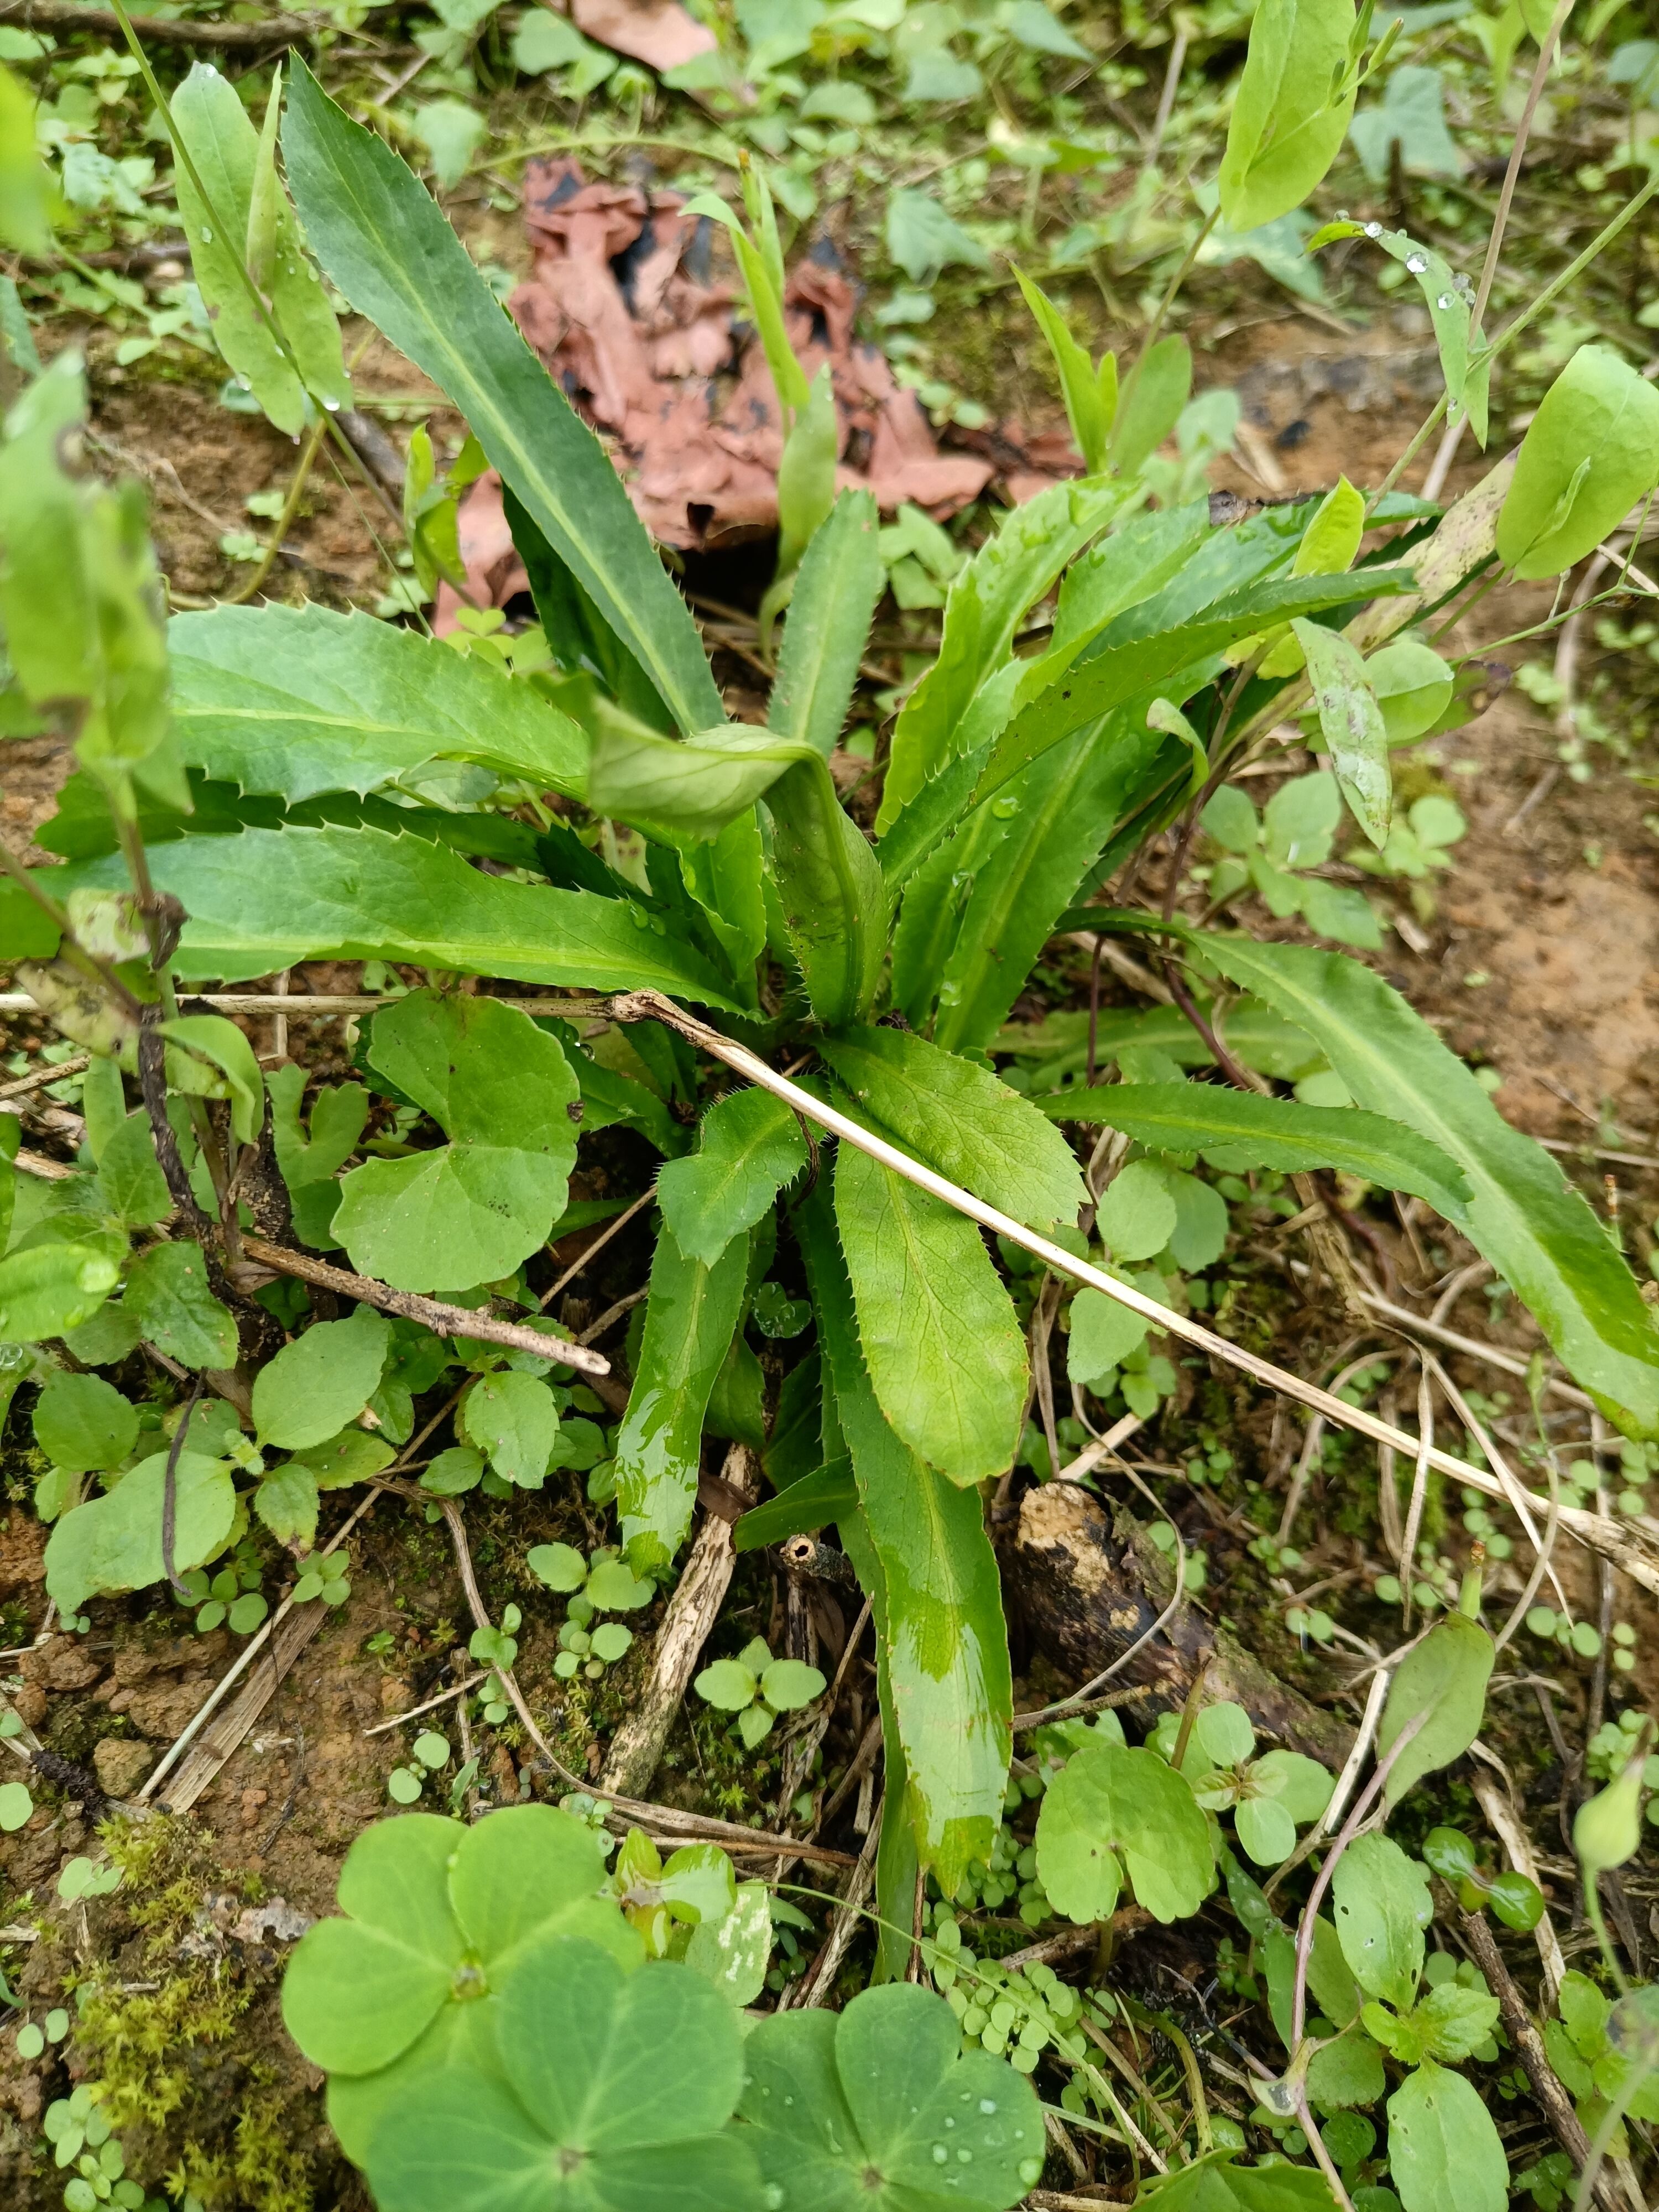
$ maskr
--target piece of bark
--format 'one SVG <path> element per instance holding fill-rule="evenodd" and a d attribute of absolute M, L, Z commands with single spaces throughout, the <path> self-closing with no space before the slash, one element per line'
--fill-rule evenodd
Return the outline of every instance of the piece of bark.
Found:
<path fill-rule="evenodd" d="M 1075 1485 L 1057 1483 L 1031 1488 L 1022 1501 L 1017 1530 L 1003 1551 L 1004 1576 L 1017 1619 L 1036 1650 L 1073 1681 L 1092 1680 L 1153 1626 L 1173 1593 L 1173 1569 L 1127 1515 L 1114 1528 L 1103 1504 Z M 1241 1704 L 1260 1732 L 1339 1770 L 1352 1742 L 1352 1729 L 1319 1709 L 1265 1667 L 1189 1599 L 1173 1620 L 1129 1661 L 1121 1680 L 1146 1688 L 1146 1716 L 1181 1708 L 1202 1668 L 1206 1700 Z"/>
<path fill-rule="evenodd" d="M 160 44 L 222 50 L 261 50 L 306 41 L 335 27 L 328 15 L 295 15 L 276 14 L 258 21 L 212 21 L 137 15 L 132 19 L 132 28 L 147 45 Z M 92 32 L 118 41 L 124 34 L 120 19 L 112 10 L 70 0 L 0 0 L 0 21 L 50 32 Z"/>
<path fill-rule="evenodd" d="M 730 1583 L 735 1560 L 731 1523 L 717 1513 L 707 1513 L 657 1633 L 652 1674 L 635 1710 L 626 1717 L 612 1740 L 599 1788 L 600 1796 L 641 1797 L 648 1788 Z M 758 1475 L 753 1455 L 744 1445 L 732 1444 L 720 1474 L 723 1486 L 753 1503 L 758 1493 Z"/>

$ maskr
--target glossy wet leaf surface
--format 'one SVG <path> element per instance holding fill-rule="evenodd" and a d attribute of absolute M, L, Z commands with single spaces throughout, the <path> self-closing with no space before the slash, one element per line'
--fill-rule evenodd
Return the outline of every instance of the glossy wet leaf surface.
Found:
<path fill-rule="evenodd" d="M 922 1988 L 902 1985 L 866 1990 L 837 2014 L 817 2009 L 775 2014 L 752 2031 L 745 2052 L 748 2073 L 735 2139 L 752 2142 L 764 2179 L 782 2192 L 779 2212 L 836 2212 L 868 2205 L 872 2212 L 939 2212 L 951 2203 L 1006 2212 L 1041 2176 L 1044 2140 L 1041 2112 L 1032 2086 L 1006 2063 L 981 2051 L 962 2055 L 956 2020 L 941 1999 Z"/>
<path fill-rule="evenodd" d="M 764 2199 L 750 2148 L 721 2129 L 739 2095 L 744 2058 L 735 2010 L 703 1976 L 675 1961 L 654 1962 L 631 1974 L 592 1942 L 567 1934 L 541 1936 L 501 1971 L 496 2065 L 454 2063 L 436 2073 L 414 2069 L 386 2107 L 368 2147 L 367 2171 L 381 2212 L 481 2212 L 504 2205 L 544 2205 L 568 2212 L 635 2212 L 658 2205 L 678 2212 L 761 2212 Z M 583 2020 L 581 2035 L 568 2033 L 574 2018 Z"/>

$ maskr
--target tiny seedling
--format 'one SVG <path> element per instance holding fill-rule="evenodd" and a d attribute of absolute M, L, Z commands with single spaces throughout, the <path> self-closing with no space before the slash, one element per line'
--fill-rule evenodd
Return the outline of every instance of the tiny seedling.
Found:
<path fill-rule="evenodd" d="M 738 1732 L 746 1748 L 753 1750 L 767 1737 L 780 1713 L 800 1710 L 823 1693 L 827 1683 L 820 1670 L 799 1661 L 774 1660 L 763 1638 L 753 1639 L 735 1659 L 717 1660 L 696 1675 L 694 1686 L 698 1695 L 712 1706 L 734 1716 Z"/>

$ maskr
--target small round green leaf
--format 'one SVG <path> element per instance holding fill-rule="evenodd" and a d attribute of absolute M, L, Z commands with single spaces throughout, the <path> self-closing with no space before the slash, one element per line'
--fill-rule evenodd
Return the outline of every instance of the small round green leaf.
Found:
<path fill-rule="evenodd" d="M 766 1667 L 760 1683 L 761 1693 L 775 1711 L 798 1711 L 822 1694 L 826 1687 L 826 1679 L 818 1669 L 798 1660 L 781 1659 Z"/>
<path fill-rule="evenodd" d="M 33 1413 L 33 1424 L 36 1440 L 56 1465 L 75 1474 L 116 1468 L 131 1454 L 137 1437 L 137 1410 L 114 1386 L 97 1376 L 57 1371 L 50 1376 L 42 1389 Z"/>
<path fill-rule="evenodd" d="M 412 1747 L 413 1757 L 422 1766 L 435 1771 L 447 1764 L 451 1755 L 451 1747 L 442 1734 L 428 1729 L 418 1735 Z"/>
<path fill-rule="evenodd" d="M 594 1564 L 588 1575 L 586 1595 L 597 1611 L 627 1611 L 637 1609 L 651 1602 L 657 1595 L 657 1585 L 650 1577 L 637 1578 L 623 1560 L 599 1560 Z"/>
<path fill-rule="evenodd" d="M 1280 1802 L 1272 1797 L 1249 1797 L 1235 1808 L 1234 1824 L 1240 1843 L 1252 1861 L 1259 1866 L 1281 1865 L 1295 1847 L 1296 1826 L 1291 1816 Z"/>
<path fill-rule="evenodd" d="M 484 1465 L 482 1455 L 471 1446 L 454 1446 L 438 1455 L 420 1476 L 420 1486 L 437 1496 L 462 1495 L 477 1486 L 483 1478 Z M 534 1552 L 530 1556 L 533 1571 L 535 1556 Z"/>
<path fill-rule="evenodd" d="M 592 1631 L 589 1645 L 594 1656 L 609 1664 L 618 1662 L 632 1646 L 633 1632 L 619 1622 L 603 1622 Z"/>
<path fill-rule="evenodd" d="M 566 1594 L 580 1589 L 587 1576 L 587 1565 L 580 1550 L 562 1542 L 536 1546 L 526 1553 L 526 1564 L 532 1573 L 550 1589 Z"/>
<path fill-rule="evenodd" d="M 1197 1715 L 1194 1728 L 1203 1749 L 1218 1766 L 1236 1766 L 1249 1759 L 1255 1747 L 1255 1730 L 1243 1707 L 1229 1702 L 1206 1706 Z"/>
<path fill-rule="evenodd" d="M 33 1808 L 31 1794 L 25 1784 L 15 1781 L 0 1784 L 0 1832 L 11 1832 L 21 1828 L 31 1816 Z"/>
<path fill-rule="evenodd" d="M 417 1802 L 422 1793 L 422 1783 L 419 1772 L 413 1769 L 400 1766 L 393 1769 L 388 1777 L 387 1788 L 389 1796 L 398 1804 L 409 1805 Z"/>
<path fill-rule="evenodd" d="M 1590 343 L 1579 348 L 1544 397 L 1523 440 L 1497 527 L 1498 557 L 1523 581 L 1559 575 L 1589 552 L 1659 481 L 1659 392 L 1609 347 Z"/>
<path fill-rule="evenodd" d="M 716 1661 L 699 1673 L 693 1684 L 697 1694 L 708 1703 L 724 1711 L 738 1712 L 752 1705 L 759 1687 L 756 1676 L 748 1668 L 734 1659 Z"/>

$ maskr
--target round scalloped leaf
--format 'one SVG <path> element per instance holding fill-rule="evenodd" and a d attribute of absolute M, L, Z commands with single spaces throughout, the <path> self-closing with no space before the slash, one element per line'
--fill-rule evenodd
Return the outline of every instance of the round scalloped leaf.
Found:
<path fill-rule="evenodd" d="M 441 2074 L 413 2071 L 383 2112 L 369 2147 L 367 2172 L 380 2212 L 480 2212 L 506 2205 L 567 2207 L 576 2212 L 636 2212 L 651 2204 L 684 2212 L 760 2212 L 764 2201 L 750 2146 L 734 2132 L 721 2133 L 744 2079 L 744 2052 L 734 2009 L 704 1978 L 677 1962 L 659 1961 L 630 1976 L 605 1952 L 577 1938 L 553 1935 L 520 1953 L 500 1996 L 499 2069 L 453 2061 Z"/>
<path fill-rule="evenodd" d="M 576 1931 L 631 1968 L 643 1948 L 615 1906 L 597 1895 L 605 1869 L 596 1838 L 582 1823 L 548 1806 L 508 1807 L 470 1828 L 435 1815 L 414 1814 L 368 1828 L 352 1847 L 342 1872 L 338 1900 L 348 1918 L 320 1921 L 298 1946 L 283 1986 L 284 2021 L 305 2054 L 330 2071 L 329 2116 L 349 2157 L 362 2163 L 380 2115 L 409 2075 L 493 2050 L 494 1996 L 515 1947 L 555 1926 Z"/>
<path fill-rule="evenodd" d="M 1017 2203 L 1041 2176 L 1044 2146 L 1042 2112 L 1031 2085 L 1005 2062 L 981 2051 L 960 2055 L 961 2034 L 944 2000 L 915 1985 L 888 1984 L 860 1993 L 839 2016 L 815 2010 L 774 2014 L 753 2028 L 744 2051 L 750 2078 L 741 2104 L 767 2183 L 782 2192 L 782 2209 L 857 2203 L 872 2212 L 908 2212 L 908 2208 L 951 2202 L 997 2212 Z"/>
<path fill-rule="evenodd" d="M 462 1832 L 458 1824 L 433 1815 L 414 1814 L 371 1826 L 354 1842 L 341 1873 L 338 1899 L 349 1917 L 319 1921 L 295 1952 L 283 1983 L 282 2011 L 289 2033 L 308 2058 L 331 2071 L 367 2075 L 392 2063 L 422 2033 L 447 1997 L 465 1958 L 465 1942 L 448 1903 L 449 1863 Z"/>
<path fill-rule="evenodd" d="M 1164 1923 L 1196 1913 L 1214 1882 L 1214 1869 L 1208 1826 L 1187 1782 L 1152 1752 L 1103 1743 L 1088 1747 L 1074 1754 L 1043 1797 L 1036 1832 L 1037 1868 L 1044 1888 L 1055 1908 L 1079 1923 L 1107 1916 L 1115 1906 L 1119 1887 L 1118 1859 L 1129 1875 L 1138 1901 Z"/>

